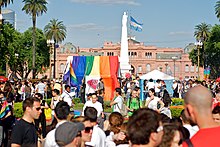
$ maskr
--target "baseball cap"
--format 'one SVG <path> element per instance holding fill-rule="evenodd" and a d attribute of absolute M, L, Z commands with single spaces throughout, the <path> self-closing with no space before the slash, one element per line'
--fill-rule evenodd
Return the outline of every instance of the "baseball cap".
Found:
<path fill-rule="evenodd" d="M 69 144 L 73 141 L 75 137 L 77 137 L 78 132 L 83 131 L 85 127 L 83 123 L 79 122 L 72 122 L 66 121 L 68 122 L 65 122 L 57 127 L 55 133 L 55 139 L 56 143 L 60 146 L 64 146 Z"/>

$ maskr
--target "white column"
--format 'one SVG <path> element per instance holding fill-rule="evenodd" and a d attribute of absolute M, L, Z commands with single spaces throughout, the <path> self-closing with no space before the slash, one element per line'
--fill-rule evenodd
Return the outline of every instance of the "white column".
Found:
<path fill-rule="evenodd" d="M 127 73 L 128 73 L 131 68 L 131 65 L 129 65 L 128 49 L 128 43 L 127 28 L 127 22 L 128 16 L 126 12 L 124 12 L 122 19 L 122 26 L 121 41 L 121 45 L 120 58 L 119 62 L 120 60 L 120 65 L 122 76 L 126 75 L 124 74 Z"/>

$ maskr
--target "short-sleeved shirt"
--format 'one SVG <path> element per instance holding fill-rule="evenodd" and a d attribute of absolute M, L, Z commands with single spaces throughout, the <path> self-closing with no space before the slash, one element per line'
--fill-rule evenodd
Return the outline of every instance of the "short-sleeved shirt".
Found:
<path fill-rule="evenodd" d="M 61 97 L 63 100 L 63 101 L 67 102 L 70 107 L 72 106 L 72 98 L 69 93 L 65 90 L 62 94 Z"/>
<path fill-rule="evenodd" d="M 87 101 L 84 106 L 83 109 L 82 116 L 84 116 L 84 111 L 86 107 L 94 107 L 97 111 L 97 117 L 101 116 L 101 114 L 103 111 L 102 104 L 101 103 L 97 101 L 94 103 L 93 104 L 91 100 L 89 101 Z"/>
<path fill-rule="evenodd" d="M 191 141 L 194 147 L 218 147 L 220 146 L 219 141 L 220 131 L 220 127 L 214 127 L 212 128 L 208 128 L 200 129 L 191 139 Z M 188 146 L 185 141 L 183 144 L 183 147 L 188 147 Z"/>
<path fill-rule="evenodd" d="M 15 125 L 12 130 L 12 144 L 18 144 L 25 147 L 37 147 L 37 144 L 38 138 L 36 129 L 33 123 L 30 123 L 22 119 L 20 120 L 19 121 L 15 123 Z"/>
<path fill-rule="evenodd" d="M 38 91 L 36 92 L 43 94 L 44 92 L 44 90 L 46 86 L 45 84 L 40 82 L 37 86 Z"/>
<path fill-rule="evenodd" d="M 121 97 L 120 95 L 114 99 L 114 103 L 115 102 L 117 103 L 113 105 L 113 112 L 119 112 L 120 114 L 120 109 L 122 109 L 123 101 L 122 95 Z"/>
<path fill-rule="evenodd" d="M 161 99 L 157 97 L 153 97 L 155 98 L 149 102 L 148 107 L 150 109 L 157 110 L 157 105 L 160 100 Z M 150 98 L 149 96 L 146 100 L 146 101 L 150 100 Z"/>
<path fill-rule="evenodd" d="M 129 98 L 127 102 L 127 106 L 131 109 L 135 110 L 139 109 L 142 105 L 142 101 L 138 98 Z M 130 117 L 133 113 L 134 112 L 128 112 L 128 114 Z"/>

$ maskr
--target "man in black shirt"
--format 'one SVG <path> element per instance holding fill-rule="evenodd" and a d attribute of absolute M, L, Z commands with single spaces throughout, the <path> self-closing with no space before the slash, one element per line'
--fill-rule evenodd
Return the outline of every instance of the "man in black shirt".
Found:
<path fill-rule="evenodd" d="M 37 147 L 37 144 L 38 138 L 36 129 L 33 123 L 34 121 L 34 119 L 38 119 L 42 111 L 41 112 L 40 100 L 37 98 L 28 98 L 23 101 L 23 108 L 24 114 L 21 120 L 17 122 L 13 128 L 12 133 L 12 141 L 11 147 L 21 147 L 19 146 L 26 147 Z"/>

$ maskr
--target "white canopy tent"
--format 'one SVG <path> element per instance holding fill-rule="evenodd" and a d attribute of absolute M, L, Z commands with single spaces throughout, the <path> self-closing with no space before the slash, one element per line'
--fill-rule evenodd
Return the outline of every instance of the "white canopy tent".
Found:
<path fill-rule="evenodd" d="M 157 70 L 154 70 L 150 72 L 141 76 L 140 75 L 141 83 L 140 81 L 141 85 L 140 87 L 141 89 L 141 94 L 140 96 L 141 100 L 145 100 L 146 96 L 144 93 L 148 92 L 146 91 L 144 91 L 144 80 L 146 80 L 153 79 L 154 81 L 154 82 L 158 79 L 163 80 L 165 82 L 167 91 L 168 91 L 171 96 L 173 92 L 172 87 L 173 81 L 174 79 L 175 78 L 164 73 Z"/>
<path fill-rule="evenodd" d="M 155 80 L 159 79 L 164 80 L 174 80 L 174 77 L 168 75 L 164 73 L 159 71 L 160 70 L 154 70 L 150 72 L 141 76 L 140 75 L 140 79 L 146 80 L 144 79 L 148 80 L 151 79 Z"/>

